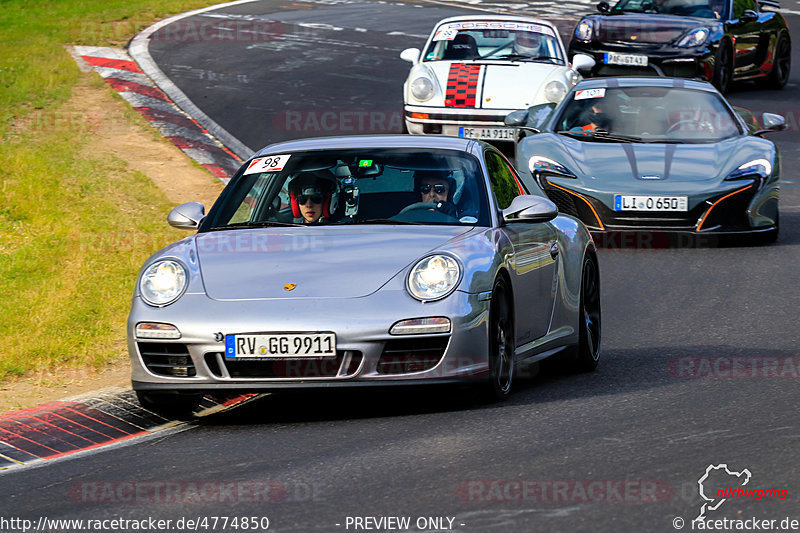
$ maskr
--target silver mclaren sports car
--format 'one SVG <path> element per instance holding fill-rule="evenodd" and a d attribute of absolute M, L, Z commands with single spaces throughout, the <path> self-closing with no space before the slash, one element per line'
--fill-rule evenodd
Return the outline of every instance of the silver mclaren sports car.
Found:
<path fill-rule="evenodd" d="M 289 388 L 466 382 L 478 387 L 491 399 L 506 398 L 516 370 L 554 355 L 575 371 L 594 370 L 600 354 L 601 316 L 598 260 L 591 236 L 579 219 L 562 214 L 537 186 L 533 191 L 499 151 L 482 141 L 443 137 L 363 136 L 300 140 L 269 145 L 247 160 L 208 212 L 198 202 L 179 205 L 167 216 L 170 224 L 196 233 L 155 253 L 144 264 L 138 276 L 128 323 L 128 343 L 132 366 L 132 383 L 143 405 L 165 412 L 184 413 L 194 408 L 204 392 L 224 390 L 259 391 Z"/>

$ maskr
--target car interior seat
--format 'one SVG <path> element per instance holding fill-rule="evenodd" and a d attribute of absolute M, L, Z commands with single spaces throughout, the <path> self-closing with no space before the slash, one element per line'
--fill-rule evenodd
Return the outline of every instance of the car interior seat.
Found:
<path fill-rule="evenodd" d="M 470 34 L 460 33 L 448 44 L 443 56 L 443 60 L 452 60 L 473 59 L 479 56 L 478 46 L 476 40 Z"/>

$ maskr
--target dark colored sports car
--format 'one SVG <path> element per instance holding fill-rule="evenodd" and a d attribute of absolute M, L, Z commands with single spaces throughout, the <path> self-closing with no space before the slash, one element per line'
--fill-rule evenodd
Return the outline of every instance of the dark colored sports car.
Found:
<path fill-rule="evenodd" d="M 517 160 L 522 180 L 535 180 L 559 208 L 559 212 L 580 218 L 593 233 L 609 231 L 662 232 L 712 237 L 747 234 L 767 242 L 776 240 L 780 223 L 778 210 L 780 159 L 775 145 L 760 135 L 785 128 L 784 118 L 767 112 L 760 117 L 764 129 L 745 119 L 707 82 L 669 78 L 611 78 L 580 81 L 559 105 L 542 105 L 509 114 L 505 124 L 536 133 L 522 137 L 517 146 Z"/>
<path fill-rule="evenodd" d="M 591 74 L 597 76 L 653 75 L 704 79 L 710 81 L 724 94 L 732 81 L 764 79 L 771 88 L 780 89 L 787 83 L 790 71 L 791 40 L 785 19 L 781 14 L 763 9 L 780 7 L 776 0 L 620 0 L 612 9 L 605 0 L 597 5 L 600 14 L 584 16 L 576 27 L 569 46 L 569 54 L 583 53 L 592 56 L 596 62 Z"/>

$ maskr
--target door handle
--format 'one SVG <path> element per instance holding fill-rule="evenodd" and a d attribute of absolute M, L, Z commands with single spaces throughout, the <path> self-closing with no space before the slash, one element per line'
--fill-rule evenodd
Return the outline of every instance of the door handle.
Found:
<path fill-rule="evenodd" d="M 559 247 L 558 242 L 555 242 L 551 244 L 550 250 L 550 254 L 553 259 L 556 259 L 560 251 Z"/>

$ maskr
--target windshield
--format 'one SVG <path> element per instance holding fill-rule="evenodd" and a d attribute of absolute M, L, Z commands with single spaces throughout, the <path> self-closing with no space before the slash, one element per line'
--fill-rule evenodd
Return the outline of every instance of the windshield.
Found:
<path fill-rule="evenodd" d="M 565 64 L 559 42 L 554 31 L 551 27 L 540 24 L 502 21 L 462 21 L 443 24 L 436 29 L 431 42 L 424 55 L 424 61 L 494 59 L 502 59 L 518 61 L 540 61 L 558 64 Z"/>
<path fill-rule="evenodd" d="M 555 124 L 555 129 L 561 134 L 589 141 L 601 141 L 683 143 L 700 143 L 717 142 L 743 133 L 734 117 L 718 94 L 698 90 L 664 87 L 621 87 L 617 88 L 601 88 L 575 91 L 569 95 Z"/>
<path fill-rule="evenodd" d="M 710 19 L 723 19 L 726 15 L 727 2 L 723 0 L 620 0 L 614 7 L 613 12 L 652 13 L 694 17 Z"/>
<path fill-rule="evenodd" d="M 472 225 L 488 226 L 491 222 L 482 173 L 475 157 L 459 151 L 447 150 L 382 148 L 296 152 L 255 158 L 239 171 L 203 223 L 201 231 L 283 225 L 399 224 Z"/>

